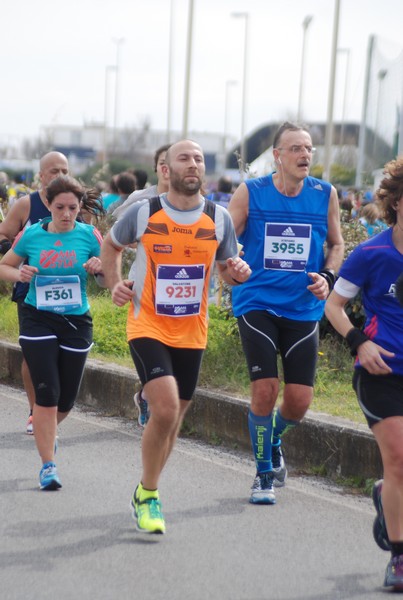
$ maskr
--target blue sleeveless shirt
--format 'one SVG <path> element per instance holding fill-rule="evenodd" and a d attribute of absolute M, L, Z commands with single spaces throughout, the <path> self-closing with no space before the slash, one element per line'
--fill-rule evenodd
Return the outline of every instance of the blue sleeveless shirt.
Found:
<path fill-rule="evenodd" d="M 246 228 L 238 240 L 243 246 L 244 254 L 243 258 L 251 267 L 252 273 L 248 281 L 233 288 L 232 297 L 234 315 L 238 316 L 254 310 L 266 310 L 271 314 L 299 321 L 319 321 L 323 315 L 324 301 L 317 300 L 314 295 L 305 288 L 313 282 L 307 273 L 320 271 L 324 266 L 324 244 L 326 240 L 328 228 L 328 213 L 331 185 L 324 181 L 311 177 L 305 178 L 300 195 L 293 197 L 287 197 L 276 190 L 271 174 L 260 178 L 245 181 L 249 194 L 249 210 Z"/>
<path fill-rule="evenodd" d="M 43 219 L 50 216 L 50 212 L 44 204 L 41 199 L 40 195 L 38 191 L 37 191 L 30 194 L 30 211 L 27 222 L 25 226 L 33 225 Z"/>

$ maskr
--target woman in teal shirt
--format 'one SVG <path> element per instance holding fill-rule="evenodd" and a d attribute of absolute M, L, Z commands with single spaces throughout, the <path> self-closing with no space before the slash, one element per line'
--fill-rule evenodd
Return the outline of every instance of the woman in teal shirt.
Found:
<path fill-rule="evenodd" d="M 39 478 L 41 490 L 57 490 L 61 485 L 54 459 L 56 443 L 57 425 L 70 413 L 78 393 L 88 353 L 92 345 L 92 324 L 86 290 L 88 274 L 94 275 L 102 286 L 101 262 L 99 257 L 102 238 L 96 227 L 76 220 L 82 210 L 95 215 L 103 211 L 97 190 L 85 190 L 79 182 L 68 176 L 61 176 L 52 181 L 47 189 L 47 199 L 51 216 L 23 230 L 0 262 L 0 278 L 10 282 L 29 282 L 29 290 L 21 309 L 21 316 L 19 341 L 31 374 L 36 396 L 33 417 L 35 441 L 43 463 Z"/>

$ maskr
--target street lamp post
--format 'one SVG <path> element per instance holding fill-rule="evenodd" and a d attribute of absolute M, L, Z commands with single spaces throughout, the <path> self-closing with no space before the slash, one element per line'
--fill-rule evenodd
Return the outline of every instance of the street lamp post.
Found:
<path fill-rule="evenodd" d="M 364 168 L 366 168 L 365 161 L 366 136 L 369 95 L 371 75 L 375 42 L 375 36 L 371 35 L 369 38 L 367 53 L 366 69 L 364 89 L 364 98 L 362 106 L 362 112 L 358 144 L 358 155 L 356 172 L 355 187 L 359 189 L 362 187 L 362 181 L 364 173 Z"/>
<path fill-rule="evenodd" d="M 247 95 L 248 79 L 247 77 L 248 73 L 248 26 L 249 14 L 246 12 L 234 12 L 230 15 L 235 18 L 244 18 L 244 41 L 243 64 L 242 98 L 241 136 L 241 169 L 240 173 L 241 179 L 244 179 L 245 167 L 247 163 L 248 156 L 247 155 L 246 130 Z"/>
<path fill-rule="evenodd" d="M 113 41 L 116 45 L 116 52 L 115 75 L 115 90 L 114 113 L 113 138 L 113 145 L 114 151 L 116 151 L 117 139 L 118 114 L 119 112 L 119 79 L 120 71 L 120 48 L 123 42 L 124 42 L 124 38 L 114 38 Z"/>
<path fill-rule="evenodd" d="M 191 75 L 192 53 L 193 24 L 194 4 L 194 0 L 189 0 L 188 27 L 187 47 L 186 60 L 185 92 L 184 105 L 183 128 L 182 135 L 185 140 L 188 136 L 189 107 L 190 99 L 190 89 Z"/>
<path fill-rule="evenodd" d="M 225 170 L 226 155 L 227 151 L 227 143 L 229 127 L 229 107 L 230 87 L 237 85 L 237 81 L 233 80 L 227 80 L 225 88 L 225 102 L 224 125 L 223 148 L 223 158 L 224 156 L 223 165 Z"/>
<path fill-rule="evenodd" d="M 306 36 L 307 30 L 314 16 L 309 15 L 304 18 L 304 20 L 302 24 L 303 28 L 303 41 L 301 57 L 300 77 L 299 94 L 298 105 L 297 118 L 297 122 L 301 122 L 302 116 L 302 104 L 304 81 L 305 62 L 306 44 Z"/>
<path fill-rule="evenodd" d="M 344 84 L 344 92 L 343 99 L 342 116 L 341 127 L 340 131 L 339 146 L 342 150 L 344 139 L 344 133 L 346 113 L 347 94 L 348 84 L 349 67 L 350 55 L 350 48 L 338 48 L 338 53 L 345 53 L 346 55 L 345 79 Z"/>
<path fill-rule="evenodd" d="M 115 65 L 109 65 L 105 67 L 105 85 L 104 108 L 104 119 L 103 142 L 103 158 L 102 162 L 104 168 L 107 162 L 107 153 L 108 141 L 107 137 L 108 119 L 109 95 L 109 74 L 117 69 Z"/>
<path fill-rule="evenodd" d="M 331 63 L 329 87 L 327 118 L 325 137 L 324 164 L 323 179 L 330 182 L 330 172 L 332 156 L 333 130 L 333 115 L 334 101 L 335 81 L 337 58 L 338 36 L 340 9 L 340 0 L 335 0 L 335 8 L 333 24 L 333 33 L 332 46 Z"/>
<path fill-rule="evenodd" d="M 373 154 L 373 159 L 375 167 L 379 166 L 376 159 L 377 147 L 378 133 L 381 102 L 380 103 L 381 97 L 382 84 L 388 72 L 387 69 L 380 69 L 377 74 L 378 82 L 378 89 L 376 111 L 376 117 L 374 131 Z"/>
<path fill-rule="evenodd" d="M 398 150 L 397 154 L 399 155 L 403 153 L 403 81 L 402 83 L 402 93 L 400 105 L 399 123 L 398 140 Z"/>
<path fill-rule="evenodd" d="M 168 68 L 168 72 L 167 115 L 167 127 L 166 140 L 168 144 L 171 138 L 172 122 L 172 92 L 173 52 L 173 48 L 174 26 L 173 28 L 174 20 L 174 0 L 171 0 L 170 7 L 170 16 L 169 39 Z"/>

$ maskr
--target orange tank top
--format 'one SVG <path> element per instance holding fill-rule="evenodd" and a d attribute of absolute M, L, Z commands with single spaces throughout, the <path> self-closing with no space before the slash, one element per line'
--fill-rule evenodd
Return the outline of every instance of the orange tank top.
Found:
<path fill-rule="evenodd" d="M 145 260 L 145 277 L 139 307 L 132 303 L 129 308 L 127 323 L 127 340 L 145 337 L 156 339 L 171 347 L 201 349 L 206 348 L 207 338 L 208 300 L 208 286 L 214 263 L 218 245 L 214 219 L 214 205 L 208 201 L 199 219 L 191 225 L 178 224 L 167 215 L 157 198 L 150 201 L 150 215 L 145 231 L 140 240 L 136 260 Z"/>

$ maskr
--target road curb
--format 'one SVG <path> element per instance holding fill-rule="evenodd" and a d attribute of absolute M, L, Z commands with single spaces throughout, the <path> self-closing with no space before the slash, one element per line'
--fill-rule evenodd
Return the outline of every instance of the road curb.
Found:
<path fill-rule="evenodd" d="M 307 415 L 301 424 L 288 433 L 284 441 L 284 447 L 287 460 L 297 469 L 314 469 L 331 477 L 360 478 L 380 478 L 382 474 L 382 465 L 379 451 L 373 435 L 365 425 L 356 424 L 348 420 L 308 411 Z M 192 405 L 187 414 L 185 422 L 186 431 L 213 443 L 222 443 L 233 448 L 250 450 L 247 413 L 249 401 L 202 389 L 197 388 Z M 140 386 L 135 370 L 89 358 L 85 371 L 78 400 L 81 405 L 99 410 L 108 415 L 134 418 L 136 413 L 133 401 L 134 389 Z M 19 345 L 0 341 L 0 378 L 21 385 L 21 351 Z"/>

